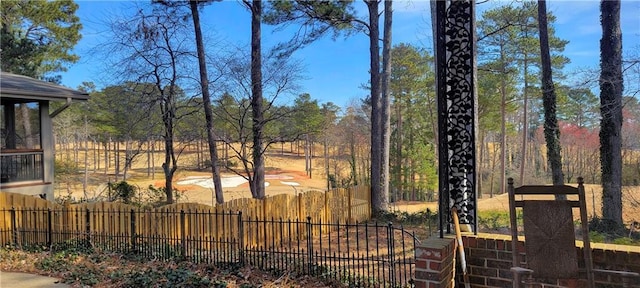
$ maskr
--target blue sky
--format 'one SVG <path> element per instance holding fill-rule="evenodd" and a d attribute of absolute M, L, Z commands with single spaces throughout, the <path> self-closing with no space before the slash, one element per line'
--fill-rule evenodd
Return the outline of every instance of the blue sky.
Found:
<path fill-rule="evenodd" d="M 363 34 L 354 34 L 346 38 L 339 38 L 334 41 L 328 36 L 295 53 L 294 57 L 302 62 L 305 68 L 305 79 L 300 82 L 300 92 L 309 94 L 322 103 L 330 101 L 343 107 L 353 100 L 363 98 L 368 92 L 359 87 L 369 80 L 368 38 Z M 572 75 L 577 71 L 589 68 L 597 68 L 599 64 L 599 43 L 601 36 L 599 1 L 552 1 L 547 2 L 547 8 L 558 18 L 555 24 L 556 34 L 561 38 L 569 41 L 564 54 L 572 60 L 565 68 L 565 73 Z M 62 85 L 75 88 L 84 81 L 94 82 L 100 88 L 113 83 L 103 83 L 103 62 L 90 51 L 104 41 L 109 31 L 104 24 L 110 16 L 127 14 L 131 7 L 131 3 L 116 1 L 77 1 L 80 7 L 77 13 L 83 24 L 83 37 L 76 47 L 75 52 L 81 57 L 80 61 L 69 68 L 68 72 L 62 73 Z M 207 42 L 248 48 L 250 41 L 250 13 L 236 1 L 224 1 L 210 5 L 203 9 L 201 18 Z M 431 49 L 431 27 L 428 1 L 394 1 L 393 44 L 404 42 Z M 622 14 L 623 48 L 626 53 L 640 54 L 640 1 L 622 1 Z M 263 24 L 263 50 L 286 39 L 285 33 L 272 33 L 269 26 Z M 478 5 L 477 17 L 480 18 L 481 12 L 501 2 L 495 1 Z M 366 9 L 362 1 L 356 1 L 356 8 L 361 16 L 366 15 Z M 208 52 L 216 51 L 216 47 L 207 47 Z"/>

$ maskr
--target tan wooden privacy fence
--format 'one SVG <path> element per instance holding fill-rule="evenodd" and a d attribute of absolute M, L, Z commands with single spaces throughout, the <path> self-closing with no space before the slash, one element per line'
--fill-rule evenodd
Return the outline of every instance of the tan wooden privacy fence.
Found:
<path fill-rule="evenodd" d="M 278 230 L 278 223 L 288 220 L 303 224 L 306 220 L 318 223 L 352 223 L 368 220 L 370 216 L 370 189 L 364 185 L 347 189 L 336 189 L 328 192 L 312 191 L 296 195 L 282 194 L 261 200 L 255 199 L 238 199 L 213 207 L 208 205 L 192 203 L 179 203 L 148 210 L 121 203 L 109 202 L 83 203 L 63 206 L 36 197 L 12 193 L 0 193 L 0 242 L 4 245 L 10 243 L 22 243 L 25 237 L 33 237 L 27 242 L 48 244 L 79 239 L 79 235 L 85 235 L 84 239 L 98 241 L 104 245 L 125 245 L 127 249 L 140 245 L 162 239 L 174 244 L 185 243 L 185 237 L 191 239 L 200 239 L 198 248 L 207 249 L 218 243 L 232 243 L 240 246 L 257 246 L 269 243 L 276 245 L 284 240 L 299 239 L 324 232 L 332 227 L 328 225 L 317 225 L 312 229 L 305 229 L 303 225 L 293 225 L 294 229 Z M 203 239 L 210 239 L 213 241 L 200 241 Z M 269 219 L 269 225 L 264 224 Z"/>

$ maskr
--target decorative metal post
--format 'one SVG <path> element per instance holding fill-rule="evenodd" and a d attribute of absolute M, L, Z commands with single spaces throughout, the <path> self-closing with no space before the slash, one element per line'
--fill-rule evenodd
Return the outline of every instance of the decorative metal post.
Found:
<path fill-rule="evenodd" d="M 475 83 L 474 0 L 447 0 L 445 1 L 436 1 L 436 61 L 438 112 L 439 194 L 439 201 L 440 237 L 444 236 L 444 228 L 450 233 L 451 215 L 451 209 L 454 205 L 459 212 L 460 223 L 477 233 L 476 188 L 476 156 L 475 149 L 476 117 L 477 103 L 475 95 Z"/>

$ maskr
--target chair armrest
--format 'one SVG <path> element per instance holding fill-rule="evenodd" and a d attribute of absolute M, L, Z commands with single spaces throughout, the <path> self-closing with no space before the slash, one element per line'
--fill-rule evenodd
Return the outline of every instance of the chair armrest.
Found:
<path fill-rule="evenodd" d="M 597 269 L 593 269 L 593 272 L 599 273 L 603 273 L 616 275 L 627 278 L 640 277 L 640 274 L 635 272 L 623 271 L 613 270 Z"/>
<path fill-rule="evenodd" d="M 525 268 L 519 267 L 511 267 L 511 271 L 517 274 L 529 274 L 533 273 L 533 270 Z"/>

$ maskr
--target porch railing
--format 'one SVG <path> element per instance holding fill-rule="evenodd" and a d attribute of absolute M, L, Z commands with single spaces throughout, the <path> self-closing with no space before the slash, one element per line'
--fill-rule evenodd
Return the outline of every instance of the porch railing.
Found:
<path fill-rule="evenodd" d="M 44 171 L 43 150 L 2 150 L 0 154 L 0 183 L 7 183 L 27 181 L 33 181 L 44 180 Z"/>

